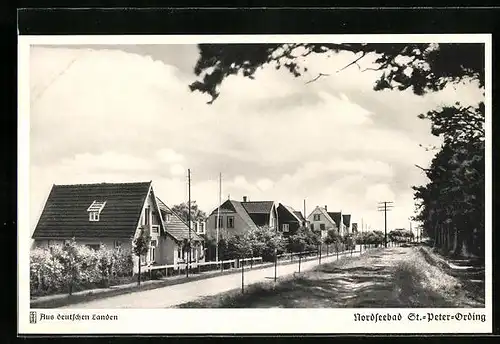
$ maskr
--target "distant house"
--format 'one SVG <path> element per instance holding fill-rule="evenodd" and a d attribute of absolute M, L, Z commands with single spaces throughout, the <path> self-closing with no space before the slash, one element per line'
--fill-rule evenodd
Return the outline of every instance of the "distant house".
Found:
<path fill-rule="evenodd" d="M 74 238 L 77 243 L 86 245 L 96 250 L 102 244 L 110 248 L 131 249 L 132 239 L 141 228 L 147 230 L 151 237 L 150 246 L 147 254 L 141 258 L 141 265 L 157 264 L 161 265 L 175 263 L 177 251 L 181 247 L 189 229 L 178 217 L 156 197 L 151 181 L 134 183 L 109 183 L 62 185 L 53 185 L 39 220 L 32 236 L 35 247 L 47 247 L 64 243 Z M 203 239 L 196 234 L 192 233 L 193 246 L 201 253 Z M 134 259 L 134 271 L 137 271 L 137 259 Z M 194 257 L 201 258 L 203 254 L 195 253 Z"/>
<path fill-rule="evenodd" d="M 322 237 L 325 238 L 329 230 L 335 230 L 342 236 L 346 235 L 351 232 L 351 214 L 342 214 L 342 212 L 327 212 L 327 206 L 323 207 L 324 208 L 317 206 L 311 213 L 307 219 L 309 223 L 310 229 L 316 231 L 320 232 Z"/>
<path fill-rule="evenodd" d="M 167 235 L 166 243 L 167 247 L 161 264 L 171 264 L 184 263 L 189 260 L 189 247 L 188 243 L 191 239 L 191 262 L 203 261 L 205 260 L 204 251 L 204 239 L 199 235 L 203 234 L 200 230 L 200 226 L 204 227 L 204 222 L 192 222 L 191 226 L 191 230 L 186 222 L 185 222 L 163 202 L 158 197 L 157 199 Z"/>
<path fill-rule="evenodd" d="M 215 239 L 217 235 L 217 215 L 219 215 L 219 239 L 235 235 L 241 235 L 252 229 L 256 229 L 257 227 L 268 226 L 282 232 L 284 236 L 293 235 L 299 227 L 305 224 L 305 220 L 301 212 L 281 203 L 273 201 L 248 201 L 247 197 L 243 197 L 243 201 L 228 200 L 221 204 L 219 212 L 217 208 L 212 211 L 207 220 L 206 227 L 206 233 L 209 238 Z"/>
<path fill-rule="evenodd" d="M 293 209 L 292 207 L 279 203 L 277 208 L 278 218 L 278 227 L 281 232 L 286 236 L 292 235 L 296 233 L 299 227 L 305 226 L 306 222 L 301 212 Z"/>
<path fill-rule="evenodd" d="M 219 229 L 219 239 L 226 238 L 235 235 L 241 235 L 252 229 L 263 226 L 269 226 L 278 230 L 278 205 L 273 201 L 248 201 L 245 196 L 242 202 L 233 200 L 226 200 L 220 207 L 213 210 L 208 217 L 206 224 L 206 234 L 208 238 L 217 239 L 217 228 Z M 217 225 L 217 216 L 219 219 L 219 224 Z"/>
<path fill-rule="evenodd" d="M 342 222 L 344 226 L 344 234 L 350 234 L 352 233 L 351 224 L 351 215 L 349 214 L 342 214 Z"/>
<path fill-rule="evenodd" d="M 322 238 L 326 237 L 329 230 L 338 230 L 338 223 L 336 223 L 335 218 L 331 216 L 336 213 L 329 213 L 327 210 L 327 206 L 323 207 L 316 206 L 316 207 L 310 214 L 307 218 L 307 220 L 310 224 L 310 229 L 317 232 L 321 233 Z"/>

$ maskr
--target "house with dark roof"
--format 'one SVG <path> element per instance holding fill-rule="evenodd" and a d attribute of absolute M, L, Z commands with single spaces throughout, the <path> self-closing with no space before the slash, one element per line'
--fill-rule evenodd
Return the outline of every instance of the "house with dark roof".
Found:
<path fill-rule="evenodd" d="M 204 239 L 199 235 L 199 231 L 193 222 L 190 229 L 188 224 L 168 206 L 158 198 L 157 199 L 163 224 L 164 224 L 166 235 L 167 233 L 166 247 L 162 261 L 166 264 L 186 263 L 191 258 L 190 262 L 199 262 L 205 260 L 204 247 Z M 189 241 L 191 241 L 191 257 L 189 254 Z"/>
<path fill-rule="evenodd" d="M 141 228 L 146 230 L 151 237 L 150 246 L 147 254 L 141 258 L 141 265 L 154 264 L 158 265 L 171 264 L 176 262 L 179 255 L 176 250 L 181 250 L 186 247 L 185 242 L 186 233 L 190 232 L 188 227 L 156 197 L 151 182 L 131 183 L 107 183 L 64 185 L 53 185 L 39 220 L 32 236 L 35 247 L 49 247 L 53 245 L 61 244 L 74 238 L 78 243 L 97 249 L 103 244 L 111 248 L 131 249 L 132 240 Z M 198 251 L 194 251 L 193 259 L 203 259 L 203 253 L 202 238 L 193 233 L 191 247 L 198 247 Z M 137 271 L 138 263 L 134 258 L 134 271 Z"/>
<path fill-rule="evenodd" d="M 301 212 L 294 209 L 293 208 L 282 203 L 278 203 L 277 211 L 278 215 L 278 223 L 279 229 L 285 237 L 290 235 L 294 235 L 301 226 L 305 226 L 306 222 Z"/>
<path fill-rule="evenodd" d="M 344 227 L 343 226 L 344 230 L 343 233 L 347 233 L 348 234 L 352 232 L 351 227 L 351 215 L 349 214 L 342 214 L 342 223 Z"/>
<path fill-rule="evenodd" d="M 214 209 L 210 214 L 206 223 L 206 229 L 207 237 L 213 239 L 217 239 L 217 229 L 219 232 L 219 239 L 226 238 L 237 234 L 241 235 L 252 229 L 256 229 L 257 227 L 268 226 L 281 232 L 286 236 L 293 234 L 301 225 L 305 224 L 305 219 L 300 211 L 296 211 L 291 207 L 279 202 L 271 201 L 249 201 L 245 195 L 242 201 L 230 200 L 229 199 L 222 204 L 219 209 Z M 217 227 L 217 216 L 219 219 L 219 224 Z"/>
<path fill-rule="evenodd" d="M 252 229 L 256 229 L 262 226 L 269 226 L 278 229 L 277 215 L 277 206 L 274 201 L 248 201 L 245 196 L 242 202 L 229 199 L 222 203 L 220 207 L 213 210 L 208 217 L 206 223 L 206 236 L 212 239 L 217 239 L 217 230 L 219 231 L 218 235 L 219 239 L 224 239 L 237 234 L 241 235 Z M 218 217 L 218 226 L 217 224 Z"/>

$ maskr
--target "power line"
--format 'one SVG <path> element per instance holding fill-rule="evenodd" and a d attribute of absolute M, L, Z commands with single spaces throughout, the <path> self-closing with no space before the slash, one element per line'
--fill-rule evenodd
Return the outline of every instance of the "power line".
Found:
<path fill-rule="evenodd" d="M 378 202 L 378 211 L 383 211 L 384 213 L 384 224 L 385 222 L 384 231 L 384 246 L 387 247 L 387 213 L 389 210 L 390 212 L 393 207 L 393 202 L 391 201 L 381 201 L 383 202 Z"/>

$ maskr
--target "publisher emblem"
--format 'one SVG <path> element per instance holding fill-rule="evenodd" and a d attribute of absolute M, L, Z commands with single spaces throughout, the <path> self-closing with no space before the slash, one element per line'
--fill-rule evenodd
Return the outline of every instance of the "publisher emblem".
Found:
<path fill-rule="evenodd" d="M 37 315 L 35 311 L 30 311 L 29 320 L 30 324 L 35 324 L 37 321 Z"/>

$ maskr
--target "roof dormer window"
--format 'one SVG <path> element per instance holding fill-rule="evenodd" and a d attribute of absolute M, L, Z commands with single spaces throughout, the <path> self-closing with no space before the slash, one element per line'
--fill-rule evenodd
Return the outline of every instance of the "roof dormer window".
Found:
<path fill-rule="evenodd" d="M 89 212 L 89 221 L 91 221 L 95 222 L 99 221 L 99 213 L 97 212 L 91 211 L 93 212 Z"/>
<path fill-rule="evenodd" d="M 104 207 L 106 203 L 106 201 L 102 202 L 94 201 L 89 207 L 87 210 L 89 213 L 89 221 L 94 222 L 95 222 L 99 221 L 100 218 L 100 214 Z"/>

